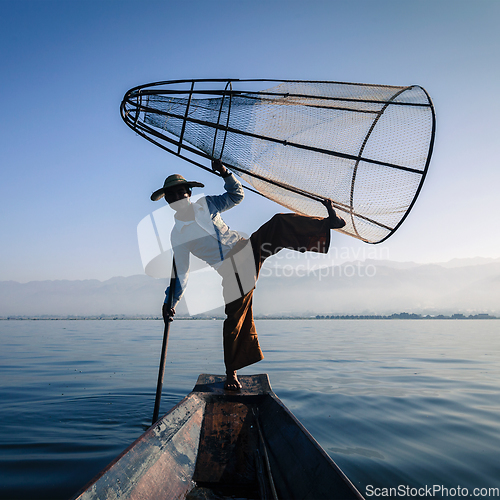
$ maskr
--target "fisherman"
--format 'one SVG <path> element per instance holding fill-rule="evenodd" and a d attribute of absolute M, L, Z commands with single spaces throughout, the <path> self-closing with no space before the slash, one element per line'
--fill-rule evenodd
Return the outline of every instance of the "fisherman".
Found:
<path fill-rule="evenodd" d="M 165 181 L 163 186 L 151 195 L 153 202 L 163 198 L 175 212 L 175 222 L 171 237 L 176 273 L 176 282 L 172 307 L 168 307 L 169 288 L 165 291 L 166 296 L 162 312 L 165 322 L 172 321 L 176 307 L 187 285 L 189 269 L 189 255 L 193 254 L 213 267 L 222 277 L 222 281 L 226 318 L 223 325 L 223 342 L 226 373 L 225 389 L 235 391 L 241 388 L 237 375 L 237 370 L 262 360 L 264 356 L 260 347 L 253 317 L 252 305 L 253 293 L 261 267 L 265 259 L 285 248 L 302 252 L 309 251 L 327 253 L 330 241 L 330 229 L 338 229 L 345 226 L 345 221 L 336 214 L 331 200 L 322 201 L 330 216 L 326 218 L 303 216 L 295 213 L 277 214 L 247 239 L 229 228 L 219 214 L 240 203 L 244 197 L 242 185 L 230 171 L 218 160 L 213 160 L 211 168 L 225 180 L 225 193 L 217 196 L 206 196 L 193 203 L 191 199 L 192 187 L 205 187 L 200 182 L 186 180 L 179 174 L 170 175 Z"/>

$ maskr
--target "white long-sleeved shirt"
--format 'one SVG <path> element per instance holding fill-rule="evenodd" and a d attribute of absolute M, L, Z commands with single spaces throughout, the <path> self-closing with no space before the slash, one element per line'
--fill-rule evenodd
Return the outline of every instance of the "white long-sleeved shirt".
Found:
<path fill-rule="evenodd" d="M 171 234 L 171 242 L 173 250 L 177 273 L 173 307 L 177 305 L 181 298 L 187 285 L 189 270 L 189 262 L 191 253 L 216 269 L 220 266 L 226 255 L 242 237 L 239 233 L 230 229 L 223 220 L 220 213 L 230 209 L 241 202 L 244 197 L 242 185 L 232 174 L 226 177 L 224 185 L 226 192 L 221 195 L 203 197 L 192 204 L 194 211 L 195 219 L 191 221 L 182 221 L 176 218 L 174 227 Z M 167 286 L 165 303 L 168 299 L 169 289 Z"/>

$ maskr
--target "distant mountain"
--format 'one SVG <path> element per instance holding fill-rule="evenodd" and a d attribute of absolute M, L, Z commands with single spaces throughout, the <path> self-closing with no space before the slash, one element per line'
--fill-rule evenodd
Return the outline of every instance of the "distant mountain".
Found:
<path fill-rule="evenodd" d="M 166 280 L 156 280 L 145 275 L 137 275 L 128 277 L 116 277 L 102 282 L 98 280 L 77 280 L 35 281 L 21 284 L 13 281 L 0 282 L 0 317 L 17 315 L 28 316 L 41 316 L 46 315 L 59 316 L 63 315 L 78 316 L 125 315 L 129 316 L 142 315 L 160 315 Z"/>
<path fill-rule="evenodd" d="M 463 259 L 456 258 L 444 263 L 439 263 L 441 266 L 449 268 L 456 267 L 463 267 L 481 265 L 489 264 L 494 263 L 500 263 L 500 258 L 495 259 L 493 258 L 476 257 L 474 258 L 461 258 Z"/>
<path fill-rule="evenodd" d="M 445 267 L 439 264 L 407 265 L 389 262 L 368 260 L 363 262 L 349 263 L 326 269 L 301 277 L 282 278 L 287 282 L 279 281 L 280 268 L 276 268 L 274 275 L 260 278 L 255 296 L 255 309 L 261 314 L 272 314 L 276 310 L 288 315 L 294 315 L 295 311 L 308 312 L 320 314 L 390 314 L 403 311 L 422 314 L 448 314 L 459 313 L 468 314 L 487 313 L 495 315 L 500 314 L 500 260 L 491 263 Z"/>
<path fill-rule="evenodd" d="M 309 315 L 374 314 L 384 315 L 402 312 L 425 314 L 474 314 L 485 313 L 500 316 L 500 259 L 456 259 L 444 264 L 420 264 L 370 260 L 346 263 L 338 266 L 319 268 L 313 267 L 264 267 L 258 282 L 254 300 L 254 315 L 276 315 L 299 316 Z M 159 316 L 167 280 L 157 280 L 145 275 L 118 277 L 104 281 L 94 280 L 72 281 L 36 281 L 22 284 L 14 281 L 0 282 L 0 317 L 19 316 L 39 317 L 44 316 L 99 316 L 103 315 L 148 316 Z M 186 299 L 191 311 L 204 315 L 223 315 L 220 299 L 221 289 L 209 274 L 192 273 Z M 184 298 L 176 311 L 180 316 L 188 314 Z"/>

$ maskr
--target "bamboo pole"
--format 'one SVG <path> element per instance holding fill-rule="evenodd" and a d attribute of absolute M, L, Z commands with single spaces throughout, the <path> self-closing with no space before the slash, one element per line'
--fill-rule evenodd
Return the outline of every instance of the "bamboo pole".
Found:
<path fill-rule="evenodd" d="M 158 419 L 161 397 L 164 375 L 169 332 L 170 328 L 170 324 L 174 318 L 170 317 L 165 322 L 163 340 L 160 361 L 158 377 L 156 394 L 154 410 L 152 420 L 152 426 Z M 175 263 L 173 259 L 172 265 L 172 269 L 169 292 L 166 304 L 169 311 L 172 308 L 174 297 L 177 274 Z"/>

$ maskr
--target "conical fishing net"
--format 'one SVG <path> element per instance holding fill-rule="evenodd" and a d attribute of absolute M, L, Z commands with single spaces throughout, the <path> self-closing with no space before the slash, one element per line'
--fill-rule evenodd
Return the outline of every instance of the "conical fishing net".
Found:
<path fill-rule="evenodd" d="M 136 87 L 126 94 L 122 103 L 122 116 L 129 126 L 155 144 L 206 169 L 194 159 L 198 155 L 208 158 L 220 158 L 224 164 L 266 197 L 296 212 L 313 216 L 326 216 L 326 209 L 319 201 L 326 198 L 332 199 L 337 212 L 348 224 L 340 231 L 367 242 L 377 243 L 386 239 L 399 227 L 414 203 L 422 185 L 431 157 L 435 128 L 435 117 L 432 103 L 426 91 L 418 86 L 403 87 L 330 82 L 239 80 L 223 81 L 192 80 L 164 82 Z M 268 85 L 274 85 L 264 91 L 256 88 Z"/>

